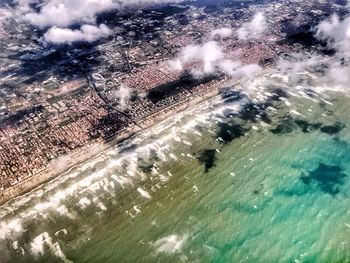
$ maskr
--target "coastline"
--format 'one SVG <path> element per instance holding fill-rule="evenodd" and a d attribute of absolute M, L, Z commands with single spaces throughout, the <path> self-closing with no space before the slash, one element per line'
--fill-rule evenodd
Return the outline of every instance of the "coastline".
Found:
<path fill-rule="evenodd" d="M 184 111 L 191 107 L 213 98 L 219 94 L 219 90 L 229 82 L 233 82 L 232 86 L 236 85 L 241 81 L 236 81 L 232 79 L 224 79 L 216 83 L 208 90 L 197 92 L 178 102 L 161 109 L 159 111 L 155 112 L 134 124 L 116 134 L 114 139 L 104 143 L 98 144 L 98 151 L 96 151 L 96 143 L 89 145 L 67 155 L 65 159 L 68 159 L 67 164 L 61 169 L 57 169 L 55 163 L 60 157 L 56 159 L 41 171 L 6 189 L 0 194 L 0 206 L 1 206 L 15 198 L 25 194 L 33 190 L 43 184 L 52 180 L 61 174 L 68 171 L 73 168 L 115 145 L 120 143 L 130 138 L 134 135 L 147 129 L 176 114 Z"/>

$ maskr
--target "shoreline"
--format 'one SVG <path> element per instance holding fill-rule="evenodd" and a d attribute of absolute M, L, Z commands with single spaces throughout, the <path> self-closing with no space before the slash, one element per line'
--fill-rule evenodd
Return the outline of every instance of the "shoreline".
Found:
<path fill-rule="evenodd" d="M 73 152 L 64 157 L 65 159 L 69 158 L 69 160 L 65 160 L 66 164 L 64 168 L 58 170 L 55 163 L 61 158 L 59 157 L 56 159 L 41 171 L 6 189 L 0 194 L 0 206 L 35 189 L 41 185 L 50 181 L 62 174 L 72 169 L 82 163 L 92 158 L 102 152 L 130 138 L 134 135 L 148 129 L 174 115 L 184 111 L 191 107 L 199 104 L 217 96 L 221 87 L 231 81 L 235 83 L 232 85 L 236 85 L 240 82 L 230 79 L 224 79 L 214 84 L 211 88 L 202 92 L 193 93 L 193 94 L 180 101 L 151 114 L 143 119 L 137 122 L 137 125 L 134 124 L 116 134 L 114 139 L 107 142 L 99 143 L 94 143 L 82 148 L 77 152 Z M 98 149 L 96 152 L 96 145 Z"/>

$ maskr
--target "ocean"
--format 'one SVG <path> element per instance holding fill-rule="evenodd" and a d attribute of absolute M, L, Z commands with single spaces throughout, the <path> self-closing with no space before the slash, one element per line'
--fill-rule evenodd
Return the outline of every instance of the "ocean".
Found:
<path fill-rule="evenodd" d="M 164 121 L 124 142 L 105 151 L 25 195 L 17 198 L 0 207 L 0 262 L 181 262 L 350 262 L 350 200 L 349 196 L 350 184 L 350 144 L 350 117 L 347 113 L 350 99 L 345 91 L 338 91 L 321 85 L 315 76 L 305 73 L 306 82 L 295 83 L 292 77 L 275 74 L 267 74 L 233 87 L 229 85 L 216 97 Z"/>

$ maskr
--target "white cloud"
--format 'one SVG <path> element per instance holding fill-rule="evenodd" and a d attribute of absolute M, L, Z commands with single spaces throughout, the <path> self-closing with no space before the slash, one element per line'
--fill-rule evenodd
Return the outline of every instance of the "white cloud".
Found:
<path fill-rule="evenodd" d="M 255 64 L 243 65 L 239 61 L 227 60 L 223 60 L 218 65 L 220 70 L 224 73 L 231 76 L 244 76 L 250 78 L 252 77 L 261 70 L 261 67 Z"/>
<path fill-rule="evenodd" d="M 325 75 L 325 81 L 334 83 L 335 85 L 339 85 L 345 88 L 350 88 L 350 21 L 350 17 L 347 17 L 341 21 L 338 15 L 334 14 L 330 18 L 323 21 L 316 27 L 315 37 L 321 40 L 327 41 L 328 47 L 335 49 L 336 53 L 333 57 L 328 59 L 327 64 L 328 70 Z"/>
<path fill-rule="evenodd" d="M 191 45 L 184 48 L 178 54 L 176 59 L 170 61 L 170 66 L 173 70 L 178 71 L 182 71 L 188 66 L 192 64 L 196 65 L 195 69 L 192 69 L 192 74 L 197 77 L 201 77 L 201 76 L 215 73 L 220 72 L 232 76 L 245 76 L 250 77 L 254 75 L 261 68 L 257 65 L 247 65 L 243 66 L 240 61 L 225 58 L 225 55 L 218 43 L 214 41 L 210 41 L 200 45 Z"/>
<path fill-rule="evenodd" d="M 126 106 L 132 95 L 132 89 L 129 88 L 125 85 L 121 85 L 118 90 L 115 91 L 115 95 L 119 100 L 120 105 L 122 108 L 126 107 Z"/>
<path fill-rule="evenodd" d="M 307 57 L 305 54 L 301 53 L 297 53 L 295 54 L 291 54 L 290 58 L 287 60 L 283 58 L 278 61 L 278 68 L 281 72 L 290 73 L 295 76 L 299 73 L 315 68 L 319 66 L 325 65 L 329 63 L 329 59 L 323 56 L 316 54 L 311 53 Z"/>
<path fill-rule="evenodd" d="M 316 32 L 315 36 L 319 39 L 324 40 L 328 42 L 328 46 L 335 49 L 347 57 L 350 57 L 350 16 L 341 21 L 339 17 L 334 14 L 331 18 L 321 22 L 316 28 Z"/>
<path fill-rule="evenodd" d="M 340 42 L 350 37 L 349 26 L 349 18 L 345 18 L 342 22 L 340 19 L 338 15 L 335 14 L 330 17 L 332 18 L 323 21 L 316 27 L 317 31 L 316 30 L 316 35 L 319 39 L 330 40 L 333 42 Z"/>
<path fill-rule="evenodd" d="M 42 28 L 54 26 L 63 27 L 67 27 L 76 23 L 93 23 L 97 14 L 111 10 L 122 10 L 131 7 L 143 7 L 154 4 L 180 2 L 183 0 L 46 0 L 45 4 L 41 8 L 39 12 L 32 11 L 24 15 L 24 18 L 32 24 Z"/>
<path fill-rule="evenodd" d="M 293 80 L 298 81 L 303 78 L 303 73 L 312 73 L 317 76 L 318 80 L 322 82 L 325 88 L 340 89 L 350 89 L 350 17 L 347 17 L 341 20 L 338 15 L 332 15 L 331 17 L 319 23 L 315 28 L 315 37 L 320 40 L 327 42 L 327 47 L 335 50 L 335 54 L 331 56 L 322 55 L 318 53 L 300 54 L 291 54 L 291 56 L 288 60 L 284 59 L 281 59 L 278 64 L 278 70 L 284 74 L 288 75 Z"/>
<path fill-rule="evenodd" d="M 0 39 L 2 35 L 2 31 L 3 33 L 4 31 L 3 27 L 7 20 L 13 16 L 13 15 L 9 10 L 4 8 L 0 8 Z"/>
<path fill-rule="evenodd" d="M 244 76 L 250 78 L 254 77 L 255 75 L 261 71 L 261 67 L 255 64 L 248 64 L 250 65 L 246 65 L 242 66 L 237 70 L 236 75 L 240 76 Z"/>
<path fill-rule="evenodd" d="M 117 5 L 111 0 L 51 0 L 46 3 L 41 9 L 38 13 L 34 12 L 34 11 L 27 14 L 23 17 L 27 20 L 32 24 L 39 27 L 43 27 L 54 26 L 65 27 L 69 26 L 75 23 L 85 22 L 93 22 L 95 18 L 96 14 L 109 10 L 114 9 Z"/>
<path fill-rule="evenodd" d="M 188 46 L 181 50 L 177 57 L 177 59 L 171 62 L 171 67 L 176 70 L 179 71 L 183 70 L 185 64 L 192 63 L 200 63 L 201 67 L 199 70 L 201 74 L 209 74 L 214 72 L 215 68 L 216 62 L 224 58 L 223 53 L 221 49 L 215 41 L 211 41 L 200 45 L 192 45 Z"/>
<path fill-rule="evenodd" d="M 223 27 L 225 28 L 214 29 L 216 30 L 212 31 L 211 36 L 213 37 L 218 36 L 224 39 L 227 38 L 231 37 L 233 34 L 233 30 L 230 28 L 229 28 Z"/>
<path fill-rule="evenodd" d="M 24 20 L 38 27 L 43 28 L 49 27 L 48 31 L 44 34 L 44 39 L 49 42 L 58 44 L 63 43 L 71 43 L 77 41 L 83 41 L 92 42 L 100 38 L 106 37 L 110 34 L 110 30 L 105 25 L 93 26 L 95 24 L 97 15 L 104 12 L 114 10 L 123 10 L 127 8 L 140 8 L 155 4 L 168 3 L 176 3 L 184 1 L 182 0 L 45 0 L 43 4 L 38 12 L 29 8 L 29 3 L 38 0 L 19 0 L 19 4 L 16 12 L 21 13 Z M 76 24 L 84 24 L 80 30 L 72 30 L 67 27 Z"/>
<path fill-rule="evenodd" d="M 9 10 L 4 8 L 0 8 L 0 23 L 1 23 L 7 19 L 11 17 L 12 17 L 12 14 Z"/>
<path fill-rule="evenodd" d="M 327 76 L 329 82 L 330 81 L 331 81 L 336 84 L 347 88 L 350 88 L 350 68 L 349 66 L 345 66 L 345 67 L 339 64 L 338 65 L 334 64 L 333 64 L 326 76 Z"/>
<path fill-rule="evenodd" d="M 260 38 L 267 28 L 267 24 L 264 16 L 263 13 L 258 13 L 254 16 L 252 21 L 244 24 L 237 30 L 237 35 L 240 40 L 247 40 L 256 39 Z"/>
<path fill-rule="evenodd" d="M 15 7 L 4 6 L 6 7 L 0 9 L 0 31 L 2 28 L 3 23 L 12 18 L 18 21 L 24 21 L 43 29 L 48 28 L 48 31 L 44 39 L 50 38 L 52 43 L 56 43 L 73 42 L 76 37 L 79 41 L 90 41 L 91 36 L 82 36 L 86 33 L 68 29 L 73 25 L 96 25 L 96 16 L 104 12 L 116 10 L 121 11 L 132 8 L 142 8 L 153 5 L 168 3 L 179 3 L 185 0 L 13 0 Z M 67 38 L 61 41 L 54 37 L 57 34 L 61 34 Z M 39 10 L 32 9 L 30 4 L 40 4 Z M 105 31 L 99 29 L 102 33 Z M 101 33 L 101 37 L 105 36 Z M 69 40 L 70 36 L 73 40 Z"/>
<path fill-rule="evenodd" d="M 242 64 L 238 61 L 228 60 L 224 60 L 220 63 L 220 67 L 223 72 L 229 75 L 233 75 L 236 74 L 236 69 L 240 67 L 241 65 Z"/>
<path fill-rule="evenodd" d="M 84 25 L 79 29 L 73 30 L 66 28 L 61 28 L 53 27 L 48 30 L 44 35 L 44 40 L 51 43 L 58 44 L 71 43 L 79 41 L 93 42 L 101 38 L 108 37 L 112 32 L 106 25 L 102 24 L 99 27 L 91 25 Z"/>

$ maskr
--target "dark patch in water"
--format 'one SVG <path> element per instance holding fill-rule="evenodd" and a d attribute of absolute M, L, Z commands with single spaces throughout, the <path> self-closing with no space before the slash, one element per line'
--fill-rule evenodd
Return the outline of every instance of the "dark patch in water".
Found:
<path fill-rule="evenodd" d="M 159 158 L 157 153 L 155 149 L 151 149 L 150 152 L 149 156 L 149 160 L 152 162 L 156 162 L 160 160 L 160 158 Z"/>
<path fill-rule="evenodd" d="M 141 164 L 139 165 L 138 166 L 138 167 L 142 172 L 147 173 L 151 173 L 152 169 L 154 168 L 154 164 Z"/>
<path fill-rule="evenodd" d="M 320 129 L 320 127 L 323 125 L 320 123 L 309 123 L 309 122 L 305 120 L 297 119 L 296 121 L 295 119 L 295 124 L 301 129 L 303 133 L 308 133 L 315 130 Z"/>
<path fill-rule="evenodd" d="M 120 153 L 126 153 L 134 151 L 138 148 L 138 145 L 136 144 L 128 144 L 124 146 L 119 152 Z"/>
<path fill-rule="evenodd" d="M 219 129 L 216 135 L 217 137 L 221 138 L 224 144 L 226 144 L 232 141 L 237 138 L 244 136 L 244 135 L 247 130 L 240 125 L 235 123 L 221 123 L 217 126 L 219 126 Z"/>
<path fill-rule="evenodd" d="M 250 215 L 257 213 L 262 210 L 256 208 L 253 206 L 252 205 L 237 201 L 232 204 L 232 208 L 236 211 Z"/>
<path fill-rule="evenodd" d="M 282 190 L 275 192 L 279 195 L 285 196 L 287 197 L 291 197 L 296 196 L 300 197 L 308 193 L 309 192 L 305 189 L 300 189 L 300 187 L 298 188 L 299 187 L 295 187 L 291 189 Z"/>
<path fill-rule="evenodd" d="M 345 128 L 345 125 L 339 122 L 337 122 L 333 125 L 325 126 L 322 126 L 320 129 L 320 131 L 329 135 L 333 135 L 338 134 L 341 130 Z"/>
<path fill-rule="evenodd" d="M 336 137 L 334 138 L 333 139 L 334 143 L 338 146 L 336 147 L 340 147 L 340 148 L 348 150 L 349 143 L 348 142 L 337 137 Z"/>
<path fill-rule="evenodd" d="M 231 109 L 224 109 L 223 114 L 224 118 L 229 119 L 234 117 L 237 116 L 237 112 L 235 110 Z"/>
<path fill-rule="evenodd" d="M 301 119 L 293 119 L 291 116 L 287 115 L 283 117 L 283 118 L 277 125 L 275 128 L 269 130 L 273 133 L 277 135 L 281 135 L 290 133 L 299 128 L 301 129 L 303 133 L 308 133 L 314 131 L 319 130 L 324 133 L 331 135 L 333 135 L 338 134 L 341 130 L 345 128 L 345 125 L 339 122 L 337 122 L 333 125 L 322 126 L 322 123 L 316 122 L 318 123 L 311 123 L 305 120 Z"/>
<path fill-rule="evenodd" d="M 265 103 L 260 103 L 256 104 L 249 102 L 251 103 L 247 103 L 239 113 L 240 113 L 240 117 L 242 120 L 249 121 L 256 123 L 258 119 L 260 119 L 266 123 L 271 123 L 271 119 L 270 118 L 266 112 L 266 109 L 273 104 L 269 102 Z"/>
<path fill-rule="evenodd" d="M 272 90 L 273 95 L 269 98 L 270 100 L 275 101 L 281 101 L 281 98 L 287 98 L 289 97 L 288 93 L 284 91 L 284 90 L 280 88 L 275 88 L 277 89 Z"/>
<path fill-rule="evenodd" d="M 344 171 L 340 166 L 336 166 L 326 165 L 321 163 L 316 169 L 308 173 L 308 175 L 302 174 L 300 179 L 304 184 L 308 185 L 315 182 L 317 186 L 324 192 L 332 195 L 336 195 L 339 191 L 339 186 L 344 185 L 344 179 L 348 176 L 342 171 Z"/>
<path fill-rule="evenodd" d="M 258 194 L 264 189 L 264 185 L 261 183 L 253 192 L 253 194 L 257 195 Z"/>
<path fill-rule="evenodd" d="M 270 130 L 273 134 L 280 135 L 287 134 L 293 132 L 297 127 L 297 126 L 292 118 L 289 117 L 291 116 L 287 116 L 283 118 L 283 119 L 275 128 Z"/>
<path fill-rule="evenodd" d="M 206 149 L 201 152 L 197 158 L 200 163 L 204 165 L 205 169 L 205 172 L 207 172 L 216 165 L 215 164 L 215 163 L 217 159 L 216 154 L 216 150 L 212 149 Z"/>
<path fill-rule="evenodd" d="M 219 92 L 220 95 L 224 102 L 228 104 L 229 103 L 237 102 L 237 101 L 241 100 L 246 97 L 243 93 L 240 92 L 233 89 L 234 88 L 225 87 L 227 88 L 222 88 Z"/>
<path fill-rule="evenodd" d="M 320 107 L 324 110 L 324 113 L 328 116 L 333 116 L 334 114 L 334 112 L 328 108 L 328 104 L 323 101 L 321 101 L 318 103 Z"/>
<path fill-rule="evenodd" d="M 196 130 L 200 132 L 202 132 L 204 130 L 202 126 L 197 125 L 193 128 Z"/>
<path fill-rule="evenodd" d="M 317 93 L 316 93 L 312 90 L 311 89 L 307 89 L 306 92 L 307 95 L 312 98 L 317 97 Z"/>

